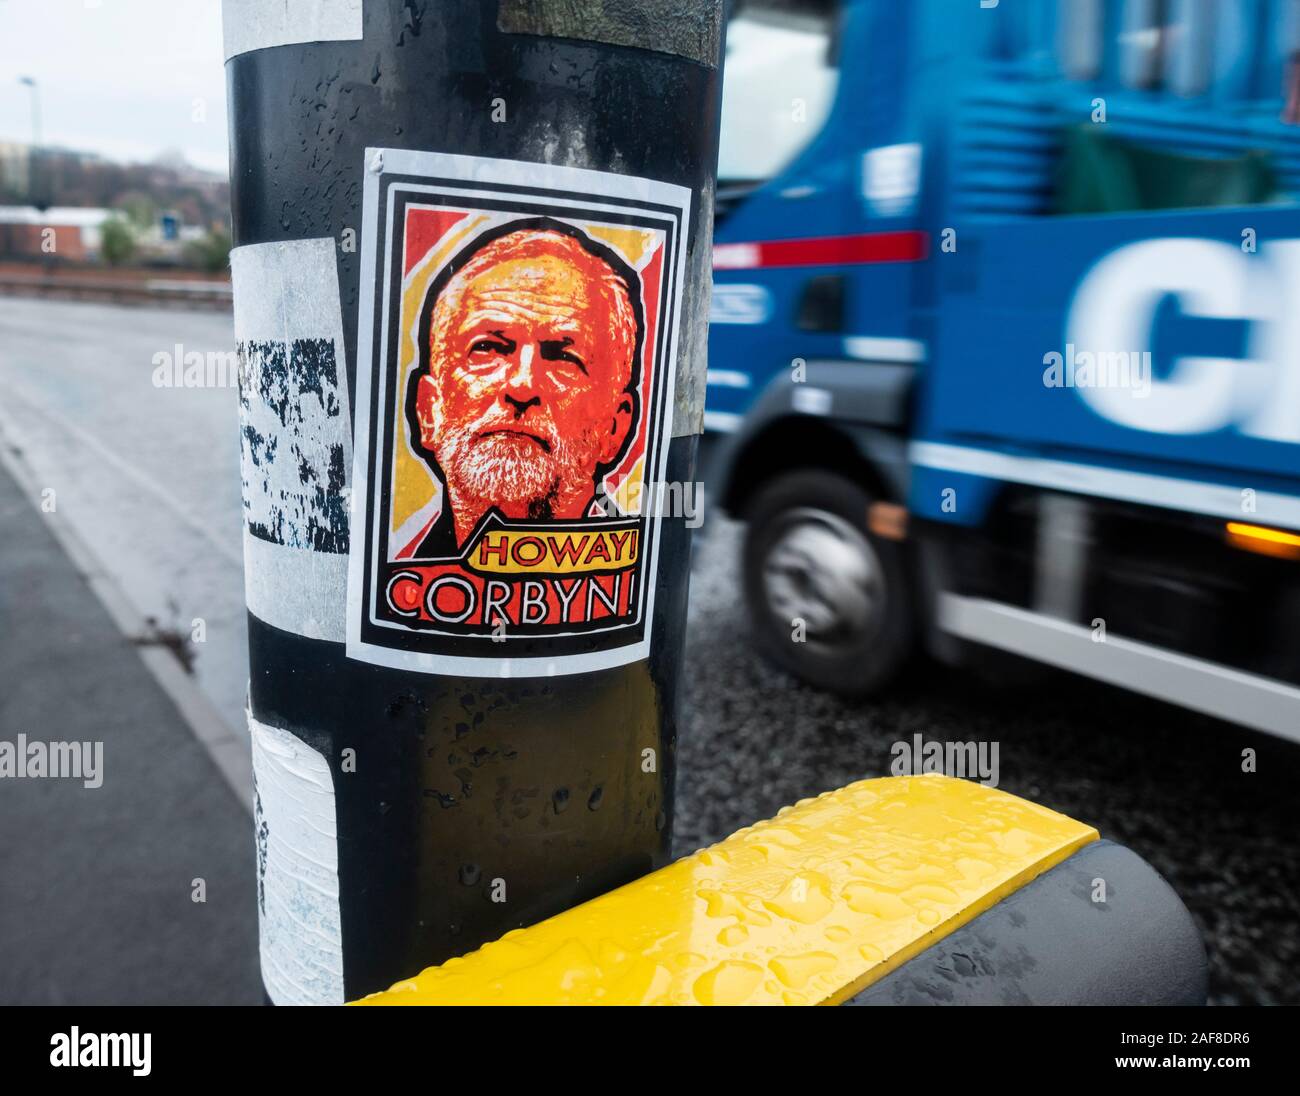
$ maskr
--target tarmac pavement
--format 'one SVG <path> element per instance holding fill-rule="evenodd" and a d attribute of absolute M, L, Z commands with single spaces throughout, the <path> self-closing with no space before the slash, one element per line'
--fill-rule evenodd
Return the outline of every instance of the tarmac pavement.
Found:
<path fill-rule="evenodd" d="M 101 786 L 88 788 L 86 778 L 0 778 L 0 1000 L 7 1004 L 104 1004 L 261 1003 L 257 950 L 253 839 L 249 814 L 203 746 L 42 520 L 42 516 L 4 468 L 0 471 L 0 741 L 102 743 Z"/>

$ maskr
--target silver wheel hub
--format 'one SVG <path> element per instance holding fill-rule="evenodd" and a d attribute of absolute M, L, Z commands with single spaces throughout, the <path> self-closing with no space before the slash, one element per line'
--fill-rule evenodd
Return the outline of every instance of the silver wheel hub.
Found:
<path fill-rule="evenodd" d="M 863 533 L 838 515 L 818 509 L 800 508 L 783 515 L 782 526 L 763 564 L 763 584 L 770 611 L 782 621 L 804 621 L 808 641 L 838 645 L 874 630 L 883 610 L 885 594 L 883 568 L 877 554 Z"/>

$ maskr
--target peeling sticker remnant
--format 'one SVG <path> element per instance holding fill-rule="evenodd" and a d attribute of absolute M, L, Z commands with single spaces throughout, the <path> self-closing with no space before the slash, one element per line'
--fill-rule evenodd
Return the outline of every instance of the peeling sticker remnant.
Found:
<path fill-rule="evenodd" d="M 331 773 L 325 758 L 288 731 L 260 724 L 249 715 L 253 762 L 258 876 L 257 881 L 261 970 L 267 993 L 276 1005 L 342 1004 L 344 999 L 335 799 Z"/>
<path fill-rule="evenodd" d="M 272 626 L 311 638 L 342 641 L 344 633 L 349 517 L 348 474 L 351 462 L 351 442 L 341 314 L 334 242 L 328 238 L 244 246 L 232 251 L 236 335 L 240 364 L 240 432 L 245 524 L 244 542 L 247 604 L 251 613 Z"/>
<path fill-rule="evenodd" d="M 296 339 L 291 342 L 250 340 L 239 344 L 241 371 L 240 377 L 241 443 L 244 453 L 244 512 L 251 534 L 272 543 L 322 552 L 346 553 L 348 540 L 348 518 L 344 493 L 346 464 L 343 439 L 326 427 L 326 420 L 340 418 L 339 377 L 333 342 L 326 339 Z"/>

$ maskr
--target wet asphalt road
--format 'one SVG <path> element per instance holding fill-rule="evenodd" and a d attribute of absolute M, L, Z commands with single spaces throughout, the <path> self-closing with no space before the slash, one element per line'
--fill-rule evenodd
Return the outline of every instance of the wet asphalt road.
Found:
<path fill-rule="evenodd" d="M 921 661 L 884 698 L 847 702 L 804 686 L 761 660 L 746 642 L 747 626 L 735 571 L 739 561 L 740 526 L 714 521 L 700 544 L 692 579 L 687 661 L 687 715 L 679 741 L 675 851 L 686 854 L 805 797 L 866 777 L 888 775 L 892 744 L 921 732 L 926 739 L 999 742 L 1000 787 L 1097 826 L 1103 836 L 1128 845 L 1160 871 L 1191 909 L 1207 943 L 1212 1004 L 1300 1004 L 1300 836 L 1296 835 L 1300 747 L 1055 671 L 1026 673 L 1023 664 L 997 663 L 978 671 L 957 672 Z M 1255 749 L 1257 772 L 1242 772 L 1242 750 Z"/>

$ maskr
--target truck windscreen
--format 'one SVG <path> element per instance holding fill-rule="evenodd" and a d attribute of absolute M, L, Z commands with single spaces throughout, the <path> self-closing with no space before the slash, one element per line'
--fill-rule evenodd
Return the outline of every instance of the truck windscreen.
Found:
<path fill-rule="evenodd" d="M 719 189 L 756 184 L 772 177 L 794 159 L 819 131 L 833 103 L 839 72 L 830 62 L 831 35 L 837 3 L 749 4 L 728 24 L 719 167 Z"/>

